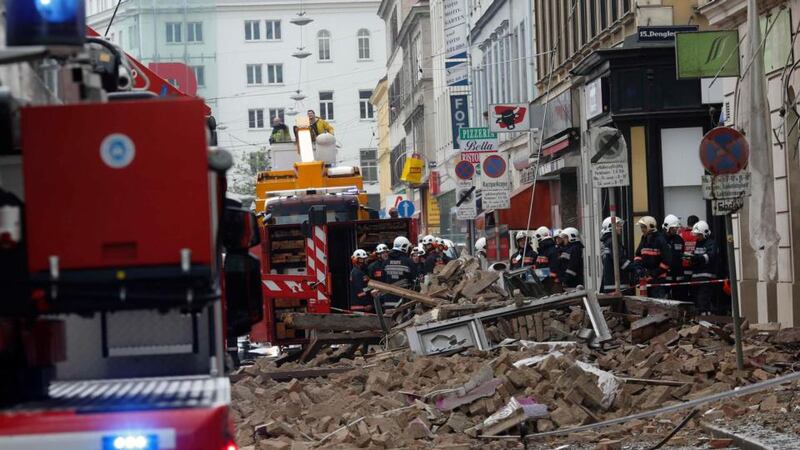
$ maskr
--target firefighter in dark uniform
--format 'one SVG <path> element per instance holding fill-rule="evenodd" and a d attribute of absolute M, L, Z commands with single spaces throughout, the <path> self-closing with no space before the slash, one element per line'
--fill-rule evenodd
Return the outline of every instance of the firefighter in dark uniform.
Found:
<path fill-rule="evenodd" d="M 580 236 L 578 230 L 572 227 L 568 227 L 562 230 L 561 235 L 566 237 L 567 243 L 559 258 L 559 278 L 565 287 L 573 288 L 584 284 L 583 261 L 583 253 L 584 245 L 580 240 Z"/>
<path fill-rule="evenodd" d="M 422 285 L 425 275 L 424 267 L 425 265 L 425 257 L 426 253 L 424 248 L 422 244 L 412 248 L 411 253 L 411 259 L 415 266 L 417 271 L 417 276 L 415 284 L 415 290 Z"/>
<path fill-rule="evenodd" d="M 409 253 L 412 247 L 411 243 L 405 236 L 399 236 L 394 240 L 393 247 L 384 265 L 384 282 L 397 285 L 409 289 L 413 287 L 417 277 L 417 267 L 409 257 Z M 390 294 L 385 294 L 382 299 L 383 306 L 391 308 L 397 306 L 401 298 Z"/>
<path fill-rule="evenodd" d="M 372 299 L 368 285 L 369 278 L 366 272 L 366 262 L 368 258 L 368 254 L 363 249 L 357 249 L 352 255 L 351 260 L 353 267 L 350 273 L 349 284 L 350 282 L 350 309 L 354 311 L 369 311 L 373 310 Z"/>
<path fill-rule="evenodd" d="M 523 267 L 527 267 L 534 266 L 537 256 L 538 256 L 529 243 L 527 233 L 524 231 L 520 231 L 516 233 L 515 239 L 517 251 L 511 256 L 510 265 L 511 270 L 519 269 Z"/>
<path fill-rule="evenodd" d="M 715 241 L 710 239 L 711 233 L 709 226 L 705 221 L 698 221 L 694 226 L 692 230 L 693 234 L 697 237 L 696 245 L 691 258 L 692 277 L 691 281 L 696 282 L 701 282 L 716 279 L 718 275 L 719 257 L 719 253 Z M 715 291 L 714 285 L 709 283 L 692 286 L 692 293 L 696 308 L 698 312 L 716 312 L 714 303 Z"/>
<path fill-rule="evenodd" d="M 435 238 L 435 242 L 423 249 L 428 253 L 425 259 L 424 270 L 425 274 L 433 273 L 435 267 L 444 265 L 450 260 L 444 253 L 444 241 L 440 238 Z"/>
<path fill-rule="evenodd" d="M 634 261 L 637 275 L 641 282 L 652 284 L 661 284 L 666 282 L 670 268 L 669 264 L 672 260 L 671 249 L 663 234 L 659 232 L 655 218 L 651 216 L 644 216 L 637 223 L 640 227 L 642 234 L 641 241 L 635 253 Z M 669 291 L 668 287 L 653 286 L 648 289 L 648 296 L 655 298 L 667 298 Z"/>
<path fill-rule="evenodd" d="M 672 283 L 679 283 L 685 281 L 683 265 L 684 241 L 680 234 L 681 228 L 681 220 L 676 216 L 671 214 L 666 216 L 662 225 L 663 232 L 671 250 L 671 259 L 668 263 L 670 266 L 668 277 L 668 281 Z M 671 290 L 672 294 L 670 298 L 678 300 L 688 300 L 688 291 L 685 286 L 673 286 Z"/>
<path fill-rule="evenodd" d="M 384 244 L 379 244 L 376 248 L 375 253 L 378 258 L 369 265 L 367 270 L 367 274 L 369 278 L 377 281 L 383 281 L 383 267 L 385 262 L 388 258 L 389 250 L 388 246 Z"/>
<path fill-rule="evenodd" d="M 600 288 L 600 293 L 610 293 L 616 290 L 613 261 L 612 224 L 611 217 L 607 217 L 603 222 L 601 226 L 601 248 L 602 276 Z M 624 292 L 631 287 L 629 282 L 632 265 L 625 248 L 620 240 L 618 242 L 620 282 L 620 291 Z M 619 237 L 622 233 L 622 227 L 625 222 L 621 219 L 617 218 L 616 223 L 616 232 Z"/>
<path fill-rule="evenodd" d="M 562 292 L 558 275 L 559 270 L 558 266 L 560 253 L 551 233 L 547 227 L 543 226 L 537 229 L 534 233 L 534 238 L 537 240 L 538 252 L 534 265 L 537 276 L 550 294 Z"/>

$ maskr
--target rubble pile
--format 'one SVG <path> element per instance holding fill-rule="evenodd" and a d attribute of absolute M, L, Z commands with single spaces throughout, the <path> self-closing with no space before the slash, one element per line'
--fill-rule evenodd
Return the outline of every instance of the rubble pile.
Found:
<path fill-rule="evenodd" d="M 422 288 L 422 293 L 432 297 L 445 300 L 451 303 L 469 304 L 476 304 L 496 302 L 506 300 L 508 296 L 506 291 L 496 284 L 502 274 L 498 272 L 480 270 L 480 262 L 475 257 L 463 256 L 448 262 L 445 266 L 434 269 L 434 274 Z"/>
<path fill-rule="evenodd" d="M 503 448 L 518 445 L 518 440 L 491 440 L 485 436 L 540 432 L 621 417 L 720 392 L 776 376 L 791 369 L 800 335 L 792 330 L 764 331 L 750 329 L 745 332 L 745 370 L 737 370 L 732 345 L 723 337 L 726 329 L 701 323 L 672 328 L 640 344 L 631 344 L 629 338 L 613 348 L 593 348 L 582 342 L 516 342 L 513 346 L 486 352 L 470 349 L 451 356 L 418 356 L 406 350 L 374 353 L 338 361 L 339 372 L 323 377 L 273 381 L 275 372 L 311 370 L 307 366 L 291 363 L 278 368 L 266 358 L 238 373 L 233 389 L 237 441 L 244 449 L 359 448 Z M 656 433 L 668 431 L 639 420 L 617 428 L 570 434 L 568 438 L 577 442 L 598 442 L 601 438 L 620 440 L 645 436 L 661 439 Z M 561 322 L 568 330 L 574 322 L 580 327 L 579 307 L 550 315 L 550 323 Z M 762 403 L 775 402 L 775 395 L 763 395 Z M 764 404 L 763 409 L 774 410 L 776 405 Z"/>

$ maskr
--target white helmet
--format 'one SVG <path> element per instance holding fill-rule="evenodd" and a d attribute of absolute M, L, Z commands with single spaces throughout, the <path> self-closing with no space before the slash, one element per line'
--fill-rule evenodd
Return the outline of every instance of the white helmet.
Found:
<path fill-rule="evenodd" d="M 702 237 L 707 238 L 712 234 L 710 228 L 707 222 L 701 220 L 694 225 L 692 229 L 692 234 L 704 236 Z"/>
<path fill-rule="evenodd" d="M 681 228 L 681 223 L 680 218 L 674 215 L 670 214 L 665 217 L 662 226 L 663 230 L 667 231 L 671 228 Z"/>
<path fill-rule="evenodd" d="M 555 237 L 559 237 L 562 232 L 562 229 L 558 228 L 554 228 L 556 229 L 553 229 L 552 236 Z"/>
<path fill-rule="evenodd" d="M 355 250 L 351 258 L 351 259 L 355 260 L 360 259 L 364 259 L 364 260 L 368 259 L 368 255 L 366 251 L 362 249 L 359 249 Z"/>
<path fill-rule="evenodd" d="M 570 243 L 574 242 L 578 242 L 580 239 L 579 231 L 575 228 L 571 227 L 567 227 L 562 231 L 562 235 L 566 235 L 567 236 Z"/>
<path fill-rule="evenodd" d="M 475 243 L 474 247 L 476 252 L 481 252 L 485 250 L 487 243 L 487 241 L 485 237 L 480 237 Z"/>
<path fill-rule="evenodd" d="M 411 242 L 407 238 L 403 236 L 398 236 L 393 243 L 393 250 L 397 250 L 404 253 L 408 253 L 412 246 Z"/>
<path fill-rule="evenodd" d="M 389 251 L 389 249 L 387 245 L 383 244 L 378 244 L 376 248 L 375 253 L 379 254 L 384 253 Z"/>
<path fill-rule="evenodd" d="M 544 240 L 552 237 L 550 230 L 546 227 L 544 226 L 540 226 L 534 233 L 534 237 L 536 238 L 537 242 L 540 242 Z"/>
<path fill-rule="evenodd" d="M 528 236 L 526 232 L 524 231 L 518 231 L 515 236 L 515 241 L 519 241 L 521 239 L 527 239 Z"/>
<path fill-rule="evenodd" d="M 435 244 L 439 247 L 441 248 L 442 247 L 445 245 L 444 239 L 438 237 L 436 238 L 435 239 Z"/>
<path fill-rule="evenodd" d="M 601 236 L 611 232 L 612 228 L 612 222 L 611 217 L 607 217 L 602 223 L 601 228 Z M 620 226 L 624 224 L 624 220 L 623 220 L 618 217 L 617 216 L 616 222 L 618 226 Z"/>
<path fill-rule="evenodd" d="M 425 256 L 426 252 L 422 244 L 417 245 L 419 246 L 413 248 L 412 250 L 412 254 L 415 254 L 419 256 Z"/>
<path fill-rule="evenodd" d="M 446 239 L 443 240 L 445 247 L 446 245 L 446 249 L 454 249 L 456 248 L 455 244 L 452 240 Z"/>
<path fill-rule="evenodd" d="M 427 235 L 422 238 L 421 243 L 422 244 L 428 246 L 426 245 L 431 245 L 435 243 L 436 239 L 433 235 Z"/>
<path fill-rule="evenodd" d="M 655 231 L 657 228 L 657 223 L 654 217 L 650 216 L 643 216 L 645 217 L 641 217 L 637 223 L 637 225 L 642 226 L 646 226 L 649 233 L 650 232 Z"/>

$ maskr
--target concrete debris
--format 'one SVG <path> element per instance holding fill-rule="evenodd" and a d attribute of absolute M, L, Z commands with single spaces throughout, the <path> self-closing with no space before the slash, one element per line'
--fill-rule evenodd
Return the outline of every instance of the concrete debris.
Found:
<path fill-rule="evenodd" d="M 737 370 L 732 346 L 712 328 L 689 323 L 679 328 L 671 328 L 650 338 L 646 344 L 632 344 L 628 319 L 622 319 L 611 328 L 617 340 L 615 348 L 594 348 L 582 342 L 504 342 L 505 347 L 489 351 L 469 349 L 450 356 L 417 356 L 406 350 L 360 355 L 309 371 L 308 366 L 290 362 L 277 369 L 269 359 L 258 360 L 255 366 L 239 371 L 232 392 L 237 441 L 242 447 L 265 448 L 470 448 L 502 448 L 501 441 L 488 441 L 481 436 L 507 434 L 518 435 L 520 426 L 531 432 L 541 432 L 615 418 L 733 389 L 738 386 L 772 378 L 791 370 L 795 355 L 790 334 L 775 343 L 777 335 L 752 328 L 745 331 L 744 350 L 748 363 L 744 371 Z M 644 434 L 655 438 L 665 429 L 640 421 L 629 430 L 617 434 L 596 432 L 569 435 L 570 442 L 593 443 L 600 448 L 618 448 L 629 436 Z M 583 325 L 576 307 L 542 313 L 542 322 L 559 323 L 568 335 Z M 780 392 L 753 396 L 748 402 L 763 413 L 787 411 L 789 401 Z M 741 406 L 720 408 L 703 418 L 747 415 L 754 410 Z M 306 378 L 288 380 L 270 375 L 278 372 L 310 375 Z M 693 437 L 677 435 L 675 443 Z M 607 313 L 609 322 L 617 316 Z"/>

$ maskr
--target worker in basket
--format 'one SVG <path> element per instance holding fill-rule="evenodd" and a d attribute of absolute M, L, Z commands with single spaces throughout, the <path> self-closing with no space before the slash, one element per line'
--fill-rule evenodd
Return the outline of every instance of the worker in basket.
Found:
<path fill-rule="evenodd" d="M 283 122 L 279 116 L 275 116 L 272 120 L 272 132 L 269 140 L 270 144 L 279 143 L 288 143 L 292 142 L 292 138 L 291 133 L 289 129 Z"/>
<path fill-rule="evenodd" d="M 316 115 L 314 110 L 309 110 L 307 111 L 309 122 L 312 141 L 316 141 L 317 136 L 325 133 L 334 134 L 334 128 L 325 120 L 317 116 Z"/>
<path fill-rule="evenodd" d="M 354 311 L 370 311 L 373 309 L 372 300 L 368 286 L 369 278 L 365 272 L 368 255 L 366 251 L 362 249 L 356 249 L 351 257 L 352 267 L 349 280 L 350 288 L 350 308 Z"/>

